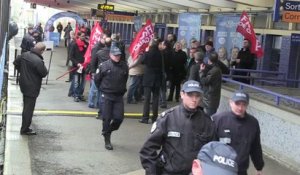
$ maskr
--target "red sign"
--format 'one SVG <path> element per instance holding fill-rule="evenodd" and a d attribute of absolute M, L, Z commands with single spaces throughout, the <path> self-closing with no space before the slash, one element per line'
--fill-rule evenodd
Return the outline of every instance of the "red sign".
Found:
<path fill-rule="evenodd" d="M 129 48 L 129 51 L 133 60 L 137 59 L 138 56 L 141 52 L 145 51 L 146 47 L 147 47 L 149 42 L 154 38 L 154 29 L 152 25 L 151 20 L 148 19 L 145 26 L 142 28 L 136 36 L 134 40 L 131 44 Z"/>
<path fill-rule="evenodd" d="M 244 36 L 244 38 L 250 41 L 251 43 L 251 53 L 257 54 L 255 55 L 259 58 L 261 58 L 263 56 L 263 52 L 262 47 L 260 42 L 256 37 L 252 24 L 251 24 L 248 16 L 246 12 L 244 11 L 241 16 L 240 19 L 240 21 L 237 27 L 236 31 L 240 33 Z"/>

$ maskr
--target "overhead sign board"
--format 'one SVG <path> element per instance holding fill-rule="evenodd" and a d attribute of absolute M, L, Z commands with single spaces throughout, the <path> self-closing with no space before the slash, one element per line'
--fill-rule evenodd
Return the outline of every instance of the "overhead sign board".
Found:
<path fill-rule="evenodd" d="M 283 9 L 286 11 L 300 11 L 300 2 L 298 1 L 284 1 L 283 4 Z"/>
<path fill-rule="evenodd" d="M 94 17 L 104 17 L 105 16 L 103 11 L 102 10 L 92 9 L 91 10 L 91 16 Z"/>
<path fill-rule="evenodd" d="M 114 5 L 104 4 L 98 4 L 98 5 L 97 9 L 100 10 L 113 11 L 114 11 Z"/>
<path fill-rule="evenodd" d="M 295 23 L 300 23 L 300 1 L 284 1 L 282 4 L 283 9 L 282 20 L 282 21 L 286 22 Z"/>
<path fill-rule="evenodd" d="M 284 11 L 282 17 L 282 21 L 293 23 L 300 23 L 300 10 L 299 12 L 291 11 Z"/>

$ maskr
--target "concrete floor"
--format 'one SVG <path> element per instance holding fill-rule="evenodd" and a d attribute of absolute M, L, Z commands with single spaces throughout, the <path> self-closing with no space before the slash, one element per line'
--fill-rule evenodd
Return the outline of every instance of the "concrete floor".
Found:
<path fill-rule="evenodd" d="M 136 119 L 125 119 L 119 131 L 113 133 L 112 137 L 113 151 L 105 151 L 103 137 L 100 135 L 102 126 L 101 121 L 94 118 L 96 114 L 97 110 L 88 108 L 86 102 L 75 103 L 72 98 L 67 97 L 69 83 L 65 83 L 66 77 L 58 80 L 54 80 L 66 71 L 65 62 L 66 55 L 64 47 L 58 47 L 54 52 L 50 71 L 48 84 L 44 84 L 40 95 L 37 101 L 36 110 L 32 125 L 34 129 L 39 133 L 35 136 L 19 136 L 19 130 L 21 123 L 22 97 L 17 84 L 16 86 L 12 66 L 10 66 L 8 89 L 8 109 L 6 135 L 6 140 L 5 161 L 4 174 L 9 175 L 82 175 L 103 175 L 117 175 L 121 174 L 134 175 L 145 174 L 140 164 L 138 153 L 150 130 L 151 125 L 140 124 Z M 275 161 L 265 156 L 266 165 L 264 171 L 264 175 L 300 175 L 286 168 Z M 141 112 L 143 104 L 141 103 L 136 105 L 126 105 L 126 113 Z M 45 53 L 45 60 L 47 66 L 49 62 L 49 53 Z M 254 169 L 250 167 L 249 174 L 254 174 Z M 173 107 L 177 103 L 172 103 L 168 105 Z M 63 113 L 63 111 L 69 111 L 70 113 Z"/>

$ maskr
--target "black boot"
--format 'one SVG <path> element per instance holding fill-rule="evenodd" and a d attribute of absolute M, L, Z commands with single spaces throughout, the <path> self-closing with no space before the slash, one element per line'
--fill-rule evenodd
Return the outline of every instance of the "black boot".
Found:
<path fill-rule="evenodd" d="M 104 134 L 105 148 L 108 150 L 113 150 L 113 146 L 111 144 L 111 134 L 110 133 L 108 134 Z"/>

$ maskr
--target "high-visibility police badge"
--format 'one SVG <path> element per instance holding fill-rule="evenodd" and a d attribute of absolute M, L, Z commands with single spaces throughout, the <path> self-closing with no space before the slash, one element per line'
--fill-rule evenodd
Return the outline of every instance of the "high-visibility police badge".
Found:
<path fill-rule="evenodd" d="M 154 122 L 151 128 L 151 131 L 150 132 L 152 133 L 156 130 L 157 126 L 156 122 Z"/>

